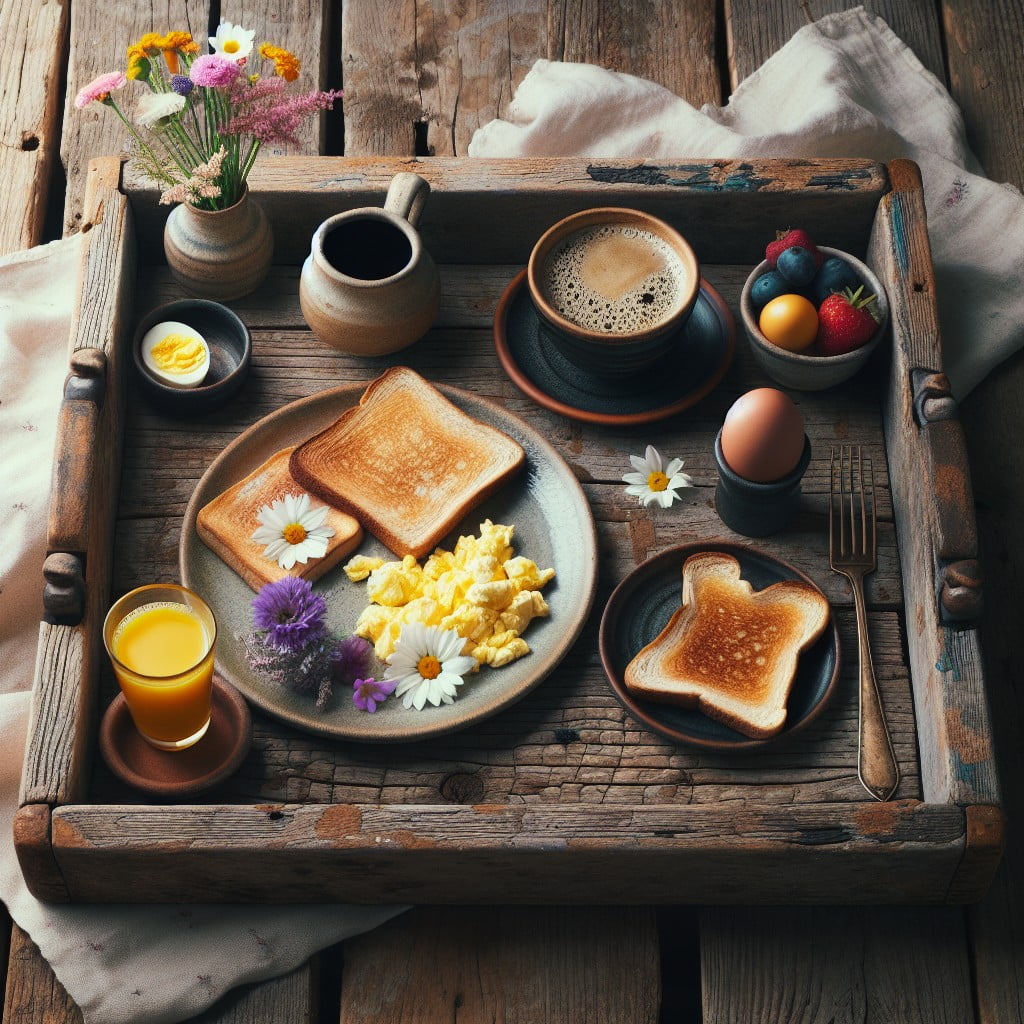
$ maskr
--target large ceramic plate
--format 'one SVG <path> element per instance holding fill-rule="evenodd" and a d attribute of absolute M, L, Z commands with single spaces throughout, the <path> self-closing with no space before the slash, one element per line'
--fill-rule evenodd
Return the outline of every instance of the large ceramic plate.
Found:
<path fill-rule="evenodd" d="M 485 719 L 515 702 L 545 678 L 563 658 L 581 630 L 594 598 L 597 570 L 596 532 L 589 505 L 574 475 L 554 449 L 534 429 L 499 406 L 456 388 L 440 388 L 448 398 L 471 416 L 504 431 L 525 449 L 527 468 L 468 515 L 441 545 L 449 549 L 461 533 L 476 533 L 483 519 L 515 525 L 515 552 L 556 570 L 556 578 L 543 590 L 551 609 L 550 618 L 533 620 L 524 634 L 532 653 L 500 669 L 485 667 L 468 677 L 454 704 L 414 711 L 391 698 L 372 715 L 354 708 L 349 692 L 336 691 L 327 707 L 319 713 L 311 700 L 260 678 L 249 669 L 241 637 L 251 631 L 252 590 L 198 538 L 195 525 L 199 509 L 285 446 L 297 444 L 330 424 L 344 411 L 357 403 L 365 387 L 348 385 L 297 401 L 253 424 L 220 454 L 200 480 L 185 514 L 180 543 L 181 581 L 208 601 L 218 619 L 217 670 L 260 709 L 300 729 L 341 739 L 370 742 L 409 741 L 446 733 Z M 366 583 L 350 583 L 339 565 L 313 585 L 328 601 L 328 625 L 340 635 L 349 633 L 366 602 Z M 358 552 L 392 559 L 396 557 L 369 534 Z"/>
<path fill-rule="evenodd" d="M 642 648 L 655 639 L 682 602 L 682 565 L 691 554 L 711 550 L 730 554 L 738 560 L 742 576 L 757 592 L 781 580 L 798 579 L 817 587 L 811 579 L 794 567 L 754 547 L 722 540 L 678 546 L 660 553 L 633 570 L 612 593 L 602 617 L 599 634 L 601 659 L 616 697 L 633 716 L 658 733 L 677 742 L 706 749 L 734 753 L 755 750 L 788 737 L 802 729 L 819 715 L 835 691 L 839 672 L 839 639 L 834 613 L 822 636 L 799 657 L 796 675 L 787 704 L 787 721 L 779 735 L 766 739 L 751 739 L 697 710 L 639 699 L 624 686 L 625 667 Z"/>

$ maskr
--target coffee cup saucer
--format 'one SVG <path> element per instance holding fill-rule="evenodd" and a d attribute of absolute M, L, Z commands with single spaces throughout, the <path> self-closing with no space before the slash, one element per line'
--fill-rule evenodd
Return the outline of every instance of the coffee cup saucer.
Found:
<path fill-rule="evenodd" d="M 709 393 L 724 375 L 734 355 L 736 331 L 733 315 L 717 291 L 702 278 L 698 298 L 676 349 L 648 371 L 617 379 L 589 373 L 573 365 L 556 349 L 541 342 L 539 318 L 526 287 L 525 269 L 513 278 L 498 301 L 494 319 L 495 348 L 504 370 L 517 387 L 540 406 L 579 421 L 616 426 L 640 425 L 655 422 L 687 409 Z"/>

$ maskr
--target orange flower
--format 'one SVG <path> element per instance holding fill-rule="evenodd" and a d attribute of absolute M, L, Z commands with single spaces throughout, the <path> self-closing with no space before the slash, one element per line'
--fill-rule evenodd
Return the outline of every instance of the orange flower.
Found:
<path fill-rule="evenodd" d="M 163 53 L 169 71 L 172 75 L 179 73 L 179 53 L 189 53 L 198 52 L 198 45 L 194 42 L 190 33 L 183 31 L 172 31 L 156 40 L 156 44 Z"/>
<path fill-rule="evenodd" d="M 290 82 L 297 79 L 301 65 L 297 57 L 289 51 L 269 43 L 263 43 L 259 48 L 259 56 L 273 61 L 275 73 L 286 81 Z"/>

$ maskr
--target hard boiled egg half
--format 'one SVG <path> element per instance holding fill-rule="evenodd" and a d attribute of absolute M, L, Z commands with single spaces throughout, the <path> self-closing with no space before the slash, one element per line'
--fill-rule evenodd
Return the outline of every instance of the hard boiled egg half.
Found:
<path fill-rule="evenodd" d="M 172 387 L 181 388 L 192 388 L 201 384 L 209 371 L 210 363 L 209 345 L 200 333 L 182 322 L 166 321 L 157 324 L 147 331 L 141 340 L 141 354 L 144 365 L 157 380 Z"/>

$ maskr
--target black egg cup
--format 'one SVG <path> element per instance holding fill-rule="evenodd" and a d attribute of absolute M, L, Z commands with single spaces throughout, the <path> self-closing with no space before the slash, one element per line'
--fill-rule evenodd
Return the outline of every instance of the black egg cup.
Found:
<path fill-rule="evenodd" d="M 806 434 L 803 450 L 797 466 L 788 474 L 779 480 L 766 483 L 752 481 L 740 476 L 729 467 L 722 453 L 720 430 L 716 438 L 714 452 L 719 475 L 716 491 L 716 510 L 723 523 L 734 532 L 750 537 L 763 537 L 779 532 L 787 526 L 800 507 L 801 482 L 811 457 L 811 446 Z"/>

